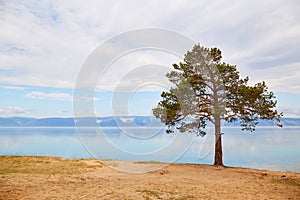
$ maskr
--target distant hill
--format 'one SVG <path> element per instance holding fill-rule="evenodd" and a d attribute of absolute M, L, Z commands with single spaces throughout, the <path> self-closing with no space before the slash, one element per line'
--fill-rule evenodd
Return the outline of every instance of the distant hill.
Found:
<path fill-rule="evenodd" d="M 282 125 L 285 126 L 300 126 L 300 118 L 282 118 L 281 121 Z M 256 126 L 276 126 L 273 121 L 269 120 L 259 120 L 259 124 Z M 237 122 L 229 123 L 225 122 L 225 126 L 240 126 L 240 124 L 237 120 Z"/>
<path fill-rule="evenodd" d="M 95 126 L 112 127 L 123 126 L 127 127 L 144 126 L 161 126 L 161 122 L 153 117 L 147 116 L 110 116 L 106 117 L 90 117 L 76 118 L 74 121 L 74 118 L 30 118 L 14 117 L 10 117 L 0 118 L 0 127 L 71 127 L 75 126 L 75 121 L 77 125 L 84 126 Z"/>
<path fill-rule="evenodd" d="M 12 117 L 8 118 L 0 118 L 0 126 L 3 127 L 34 127 L 59 126 L 74 126 L 74 122 L 73 118 L 43 118 L 39 119 L 35 118 L 27 118 L 15 117 Z"/>
<path fill-rule="evenodd" d="M 158 126 L 162 126 L 162 123 L 157 119 L 153 117 L 149 116 L 109 116 L 105 117 L 101 117 L 91 118 L 93 117 L 76 118 L 74 121 L 74 118 L 34 118 L 12 117 L 0 117 L 0 127 L 71 127 L 75 126 L 75 123 L 81 126 L 91 126 L 114 127 L 120 126 L 125 127 L 134 127 L 139 126 L 137 127 L 149 126 L 153 127 Z M 283 118 L 281 123 L 285 126 L 300 126 L 300 118 Z M 258 126 L 274 126 L 274 123 L 271 121 L 265 121 L 261 120 Z M 239 122 L 230 123 L 230 124 L 226 123 L 223 125 L 227 126 L 239 126 Z"/>

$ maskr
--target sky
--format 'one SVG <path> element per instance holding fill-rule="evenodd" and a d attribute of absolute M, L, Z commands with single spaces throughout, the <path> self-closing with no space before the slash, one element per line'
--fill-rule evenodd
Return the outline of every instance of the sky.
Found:
<path fill-rule="evenodd" d="M 73 117 L 73 93 L 77 78 L 81 71 L 82 67 L 89 56 L 102 43 L 122 33 L 133 30 L 147 28 L 160 28 L 174 31 L 186 36 L 206 47 L 217 47 L 222 50 L 223 61 L 237 66 L 242 77 L 249 76 L 251 84 L 264 80 L 271 90 L 275 92 L 278 102 L 278 110 L 284 113 L 284 117 L 300 117 L 300 4 L 298 0 L 292 0 L 240 1 L 228 0 L 154 1 L 132 0 L 117 1 L 92 0 L 82 1 L 14 1 L 0 0 L 0 117 L 20 116 L 25 117 Z M 125 103 L 126 109 L 118 110 L 118 102 L 114 103 L 115 88 L 125 75 L 130 73 L 142 80 L 150 73 L 138 73 L 137 66 L 158 65 L 171 68 L 173 63 L 181 61 L 182 57 L 158 50 L 143 49 L 128 54 L 116 59 L 102 77 L 98 77 L 98 84 L 94 96 L 95 106 L 93 112 L 100 116 L 117 115 L 150 115 L 152 109 L 160 99 L 159 93 L 167 87 L 164 85 L 146 84 L 138 85 Z"/>

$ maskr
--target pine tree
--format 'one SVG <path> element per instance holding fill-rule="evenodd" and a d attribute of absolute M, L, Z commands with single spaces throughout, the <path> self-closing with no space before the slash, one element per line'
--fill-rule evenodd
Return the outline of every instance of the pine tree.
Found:
<path fill-rule="evenodd" d="M 157 107 L 153 109 L 154 116 L 159 119 L 168 126 L 167 133 L 172 133 L 176 127 L 180 132 L 192 132 L 200 136 L 206 135 L 205 128 L 209 122 L 213 123 L 215 128 L 215 152 L 214 165 L 223 165 L 221 122 L 223 120 L 229 122 L 239 121 L 241 126 L 242 130 L 254 131 L 259 119 L 272 120 L 281 128 L 280 120 L 282 116 L 275 108 L 277 103 L 273 92 L 269 91 L 264 81 L 257 83 L 253 86 L 248 85 L 249 77 L 241 79 L 236 66 L 227 64 L 221 61 L 222 57 L 221 52 L 218 48 L 206 48 L 196 44 L 193 49 L 185 54 L 183 62 L 173 65 L 174 70 L 166 75 L 173 86 L 170 90 L 161 94 L 162 100 L 159 102 Z"/>

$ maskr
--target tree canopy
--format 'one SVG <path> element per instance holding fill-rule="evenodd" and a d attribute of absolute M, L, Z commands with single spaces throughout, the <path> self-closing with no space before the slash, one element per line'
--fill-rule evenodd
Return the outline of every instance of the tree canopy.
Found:
<path fill-rule="evenodd" d="M 161 95 L 162 99 L 153 110 L 153 114 L 168 126 L 167 133 L 172 133 L 176 127 L 180 132 L 192 132 L 203 137 L 206 133 L 205 128 L 208 122 L 215 124 L 216 145 L 215 154 L 221 147 L 221 120 L 229 122 L 239 121 L 241 126 L 242 130 L 254 131 L 256 126 L 259 122 L 259 119 L 269 120 L 273 120 L 277 126 L 281 126 L 280 121 L 282 114 L 275 109 L 277 104 L 274 93 L 268 89 L 264 81 L 257 83 L 252 86 L 248 85 L 249 77 L 241 78 L 236 66 L 221 62 L 222 57 L 221 50 L 217 48 L 206 48 L 197 43 L 190 52 L 189 50 L 184 56 L 184 60 L 178 64 L 173 64 L 174 70 L 165 75 L 174 86 L 168 91 L 164 91 Z M 220 153 L 221 160 L 216 163 L 216 156 L 215 159 L 215 164 L 222 164 L 222 152 Z"/>

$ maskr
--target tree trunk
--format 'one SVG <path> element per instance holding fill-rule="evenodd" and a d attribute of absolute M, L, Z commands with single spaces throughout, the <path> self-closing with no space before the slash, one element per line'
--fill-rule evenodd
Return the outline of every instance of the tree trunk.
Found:
<path fill-rule="evenodd" d="M 221 128 L 221 122 L 220 117 L 215 117 L 215 152 L 214 165 L 221 166 L 223 166 L 223 161 L 222 157 L 223 157 L 222 151 Z"/>

